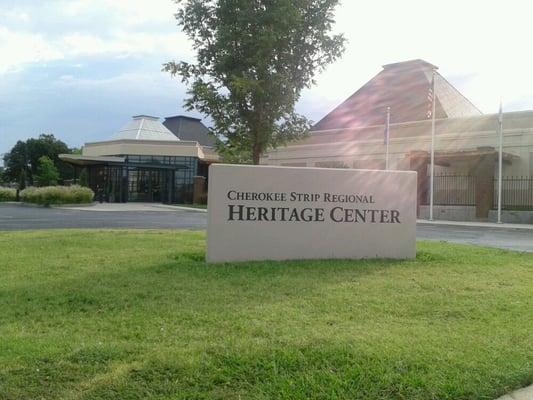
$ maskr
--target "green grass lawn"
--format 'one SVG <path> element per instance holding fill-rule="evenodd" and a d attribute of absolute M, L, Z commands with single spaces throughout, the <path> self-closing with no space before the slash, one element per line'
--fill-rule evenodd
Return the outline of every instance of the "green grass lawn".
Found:
<path fill-rule="evenodd" d="M 533 255 L 483 248 L 425 242 L 419 243 L 416 261 L 331 261 L 269 262 L 214 265 L 204 264 L 204 233 L 179 231 L 59 230 L 0 234 L 0 399 L 430 399 L 490 399 L 533 382 Z"/>

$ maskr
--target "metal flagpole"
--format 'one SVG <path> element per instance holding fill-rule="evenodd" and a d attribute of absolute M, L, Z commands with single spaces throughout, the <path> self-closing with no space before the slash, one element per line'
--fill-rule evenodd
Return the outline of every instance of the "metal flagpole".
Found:
<path fill-rule="evenodd" d="M 387 107 L 386 129 L 386 133 L 385 137 L 386 143 L 386 164 L 385 169 L 389 171 L 389 153 L 390 125 L 390 107 Z"/>
<path fill-rule="evenodd" d="M 502 176 L 503 154 L 503 121 L 502 102 L 500 98 L 500 104 L 498 120 L 499 126 L 499 143 L 498 166 L 498 199 L 497 222 L 502 224 L 501 217 L 501 213 L 502 191 Z"/>
<path fill-rule="evenodd" d="M 435 88 L 435 70 L 433 70 L 432 81 L 432 115 L 431 138 L 431 144 L 430 167 L 430 210 L 429 220 L 433 222 L 433 214 L 434 192 L 434 156 L 435 134 L 435 106 L 436 100 L 435 102 L 436 97 Z"/>

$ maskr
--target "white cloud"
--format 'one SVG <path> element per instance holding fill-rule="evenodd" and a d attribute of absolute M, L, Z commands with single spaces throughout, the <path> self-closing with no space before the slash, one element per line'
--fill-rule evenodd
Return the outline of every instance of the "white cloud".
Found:
<path fill-rule="evenodd" d="M 29 21 L 30 17 L 28 13 L 23 11 L 10 9 L 2 9 L 4 10 L 0 10 L 0 17 L 8 19 L 12 21 L 20 22 L 24 23 Z"/>
<path fill-rule="evenodd" d="M 178 86 L 171 79 L 170 75 L 162 73 L 158 74 L 153 74 L 137 72 L 127 72 L 112 77 L 102 78 L 79 78 L 72 75 L 62 75 L 56 83 L 56 87 L 63 89 L 74 88 L 80 89 L 101 90 L 111 91 L 115 88 L 120 88 L 120 90 L 127 90 L 133 87 L 143 87 L 144 91 L 156 94 L 158 90 L 161 94 L 161 90 L 168 91 L 170 87 Z"/>
<path fill-rule="evenodd" d="M 51 60 L 63 58 L 63 54 L 60 50 L 49 43 L 43 35 L 24 32 L 14 32 L 4 27 L 0 26 L 0 53 L 3 57 L 0 57 L 0 73 L 20 68 L 23 64 L 30 63 L 38 63 Z"/>
<path fill-rule="evenodd" d="M 193 57 L 192 51 L 184 35 L 180 33 L 173 15 L 177 6 L 170 0 L 70 0 L 52 3 L 42 9 L 13 9 L 0 12 L 0 73 L 12 70 L 19 70 L 26 64 L 84 56 L 90 56 L 107 54 L 119 57 L 131 55 L 153 55 L 161 57 L 161 63 L 173 57 Z M 62 32 L 31 29 L 32 25 L 12 24 L 15 18 L 27 22 L 32 18 L 31 12 L 39 11 L 46 13 L 38 17 L 46 19 L 48 15 L 57 21 L 70 21 Z M 88 32 L 86 28 L 82 31 L 76 29 L 76 24 L 69 24 L 73 21 L 85 27 L 95 20 L 103 23 Z"/>
<path fill-rule="evenodd" d="M 161 63 L 169 60 L 174 57 L 192 58 L 193 54 L 183 37 L 179 32 L 168 34 L 161 33 L 129 32 L 117 31 L 111 38 L 105 38 L 94 35 L 78 33 L 67 34 L 59 39 L 47 39 L 41 34 L 22 32 L 15 32 L 0 26 L 0 54 L 4 55 L 0 59 L 0 73 L 21 69 L 24 65 L 34 63 L 42 63 L 48 61 L 72 58 L 83 56 L 109 55 L 120 57 L 135 55 L 158 56 Z"/>
<path fill-rule="evenodd" d="M 61 12 L 70 17 L 82 18 L 98 10 L 107 16 L 112 15 L 117 25 L 123 28 L 130 27 L 141 27 L 147 24 L 153 25 L 158 24 L 168 25 L 169 27 L 176 26 L 174 16 L 177 9 L 176 3 L 171 0 L 66 0 L 61 8 Z"/>
<path fill-rule="evenodd" d="M 104 38 L 93 35 L 76 33 L 67 35 L 55 45 L 69 56 L 84 56 L 89 55 L 112 54 L 119 56 L 124 55 L 155 54 L 168 56 L 173 54 L 176 49 L 180 49 L 182 54 L 189 50 L 182 37 L 178 32 L 170 34 L 137 32 L 128 32 L 118 31 L 110 38 Z M 192 51 L 188 52 L 192 55 Z"/>
<path fill-rule="evenodd" d="M 346 0 L 338 7 L 336 30 L 345 33 L 349 41 L 344 57 L 319 76 L 317 86 L 305 92 L 303 100 L 308 104 L 315 102 L 311 112 L 318 115 L 321 106 L 325 115 L 329 110 L 329 104 L 338 104 L 381 70 L 383 64 L 415 58 L 422 58 L 439 66 L 442 74 L 447 77 L 469 98 L 485 112 L 495 111 L 501 95 L 506 103 L 532 108 L 533 78 L 533 56 L 529 48 L 531 5 L 529 0 L 516 0 L 506 3 L 475 0 L 450 0 L 444 1 L 421 0 L 356 2 L 352 0 Z M 14 7 L 0 10 L 0 73 L 20 68 L 29 63 L 42 63 L 47 61 L 104 55 L 112 57 L 127 57 L 131 55 L 157 57 L 160 63 L 173 58 L 192 59 L 194 55 L 189 42 L 176 25 L 174 15 L 178 6 L 171 0 L 57 0 L 53 2 L 38 2 L 33 6 L 27 2 L 13 2 Z M 35 21 L 54 21 L 46 25 L 35 25 Z M 460 76 L 470 78 L 453 80 Z"/>
<path fill-rule="evenodd" d="M 151 1 L 147 7 L 147 0 L 103 0 L 102 2 L 105 7 L 112 10 L 119 15 L 129 25 L 140 25 L 145 24 L 148 20 L 152 23 L 170 24 L 175 27 L 176 23 L 174 15 L 177 10 L 177 5 L 171 0 L 159 0 Z"/>
<path fill-rule="evenodd" d="M 62 13 L 67 17 L 71 18 L 81 16 L 91 10 L 91 7 L 98 6 L 97 2 L 90 0 L 69 0 L 71 1 L 62 2 L 61 7 Z"/>

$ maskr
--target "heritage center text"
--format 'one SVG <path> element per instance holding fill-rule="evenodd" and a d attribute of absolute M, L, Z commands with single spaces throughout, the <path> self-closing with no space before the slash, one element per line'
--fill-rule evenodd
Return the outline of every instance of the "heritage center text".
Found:
<path fill-rule="evenodd" d="M 248 221 L 271 222 L 324 222 L 328 221 L 338 223 L 401 223 L 399 210 L 390 207 L 379 207 L 373 194 L 361 193 L 331 193 L 269 192 L 252 192 L 229 190 L 226 198 L 232 202 L 227 205 L 227 221 L 244 222 Z M 261 202 L 261 205 L 250 204 L 250 202 Z M 264 202 L 271 202 L 277 204 L 265 205 Z M 320 203 L 315 206 L 309 203 Z"/>

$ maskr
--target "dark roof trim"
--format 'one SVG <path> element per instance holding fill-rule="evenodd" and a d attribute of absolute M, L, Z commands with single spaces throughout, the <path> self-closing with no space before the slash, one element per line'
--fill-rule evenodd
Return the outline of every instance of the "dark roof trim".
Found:
<path fill-rule="evenodd" d="M 177 119 L 179 118 L 192 120 L 197 121 L 201 121 L 201 118 L 197 118 L 183 115 L 175 115 L 177 116 L 173 116 L 165 117 L 166 120 L 171 119 Z"/>
<path fill-rule="evenodd" d="M 156 116 L 152 116 L 144 114 L 139 114 L 141 115 L 136 115 L 132 116 L 133 119 L 144 118 L 156 120 L 159 120 L 160 118 Z"/>

